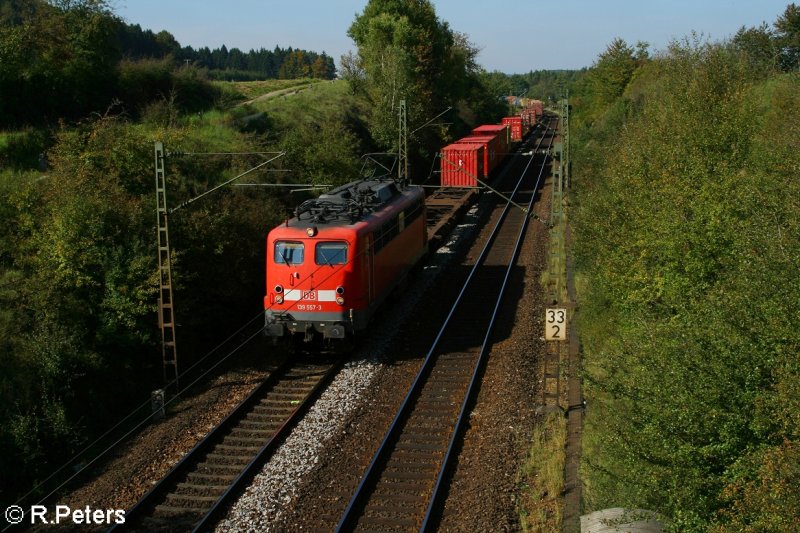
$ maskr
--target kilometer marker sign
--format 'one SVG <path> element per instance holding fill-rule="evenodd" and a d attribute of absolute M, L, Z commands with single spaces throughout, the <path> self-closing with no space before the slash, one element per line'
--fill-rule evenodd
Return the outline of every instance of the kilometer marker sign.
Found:
<path fill-rule="evenodd" d="M 564 308 L 546 308 L 545 325 L 545 340 L 552 341 L 565 341 L 567 338 L 567 310 Z"/>

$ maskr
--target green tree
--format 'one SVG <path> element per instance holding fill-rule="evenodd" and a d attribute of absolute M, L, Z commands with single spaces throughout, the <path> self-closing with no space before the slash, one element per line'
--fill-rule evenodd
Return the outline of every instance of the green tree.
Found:
<path fill-rule="evenodd" d="M 366 92 L 372 106 L 370 132 L 379 145 L 392 151 L 397 147 L 398 106 L 401 100 L 406 100 L 408 125 L 411 130 L 424 124 L 450 106 L 455 108 L 468 97 L 477 77 L 474 60 L 477 50 L 451 30 L 448 24 L 437 17 L 433 6 L 429 0 L 371 0 L 355 19 L 348 32 L 358 48 L 357 72 L 364 71 Z M 428 167 L 431 154 L 426 152 L 424 146 L 440 146 L 444 132 L 431 127 L 419 131 L 411 141 L 410 149 L 413 168 Z"/>
<path fill-rule="evenodd" d="M 301 50 L 296 50 L 289 53 L 282 64 L 279 70 L 279 77 L 282 79 L 291 79 L 311 77 L 312 69 L 309 63 L 305 52 Z"/>
<path fill-rule="evenodd" d="M 163 30 L 154 35 L 154 42 L 162 55 L 175 55 L 179 53 L 181 48 L 179 43 L 171 33 L 165 30 Z"/>
<path fill-rule="evenodd" d="M 6 498 L 32 479 L 40 478 L 67 459 L 86 438 L 139 398 L 137 388 L 152 365 L 146 355 L 155 352 L 152 340 L 153 297 L 150 225 L 138 197 L 147 188 L 141 180 L 148 174 L 149 158 L 146 151 L 138 158 L 130 149 L 145 139 L 107 119 L 72 131 L 60 131 L 50 155 L 52 167 L 45 177 L 20 183 L 11 191 L 5 205 L 16 229 L 6 233 L 3 255 L 7 262 L 0 269 L 0 298 L 5 312 L 0 316 L 0 326 L 9 337 L 0 347 L 0 400 L 0 441 L 10 444 L 1 463 Z M 91 406 L 92 417 L 86 417 L 87 406 Z M 113 379 L 127 374 L 128 380 Z"/>
<path fill-rule="evenodd" d="M 342 78 L 347 81 L 351 94 L 354 95 L 362 93 L 365 89 L 366 84 L 365 73 L 358 59 L 351 51 L 342 55 L 340 59 L 340 68 Z"/>
<path fill-rule="evenodd" d="M 768 24 L 764 23 L 761 26 L 749 28 L 741 27 L 732 40 L 732 45 L 741 53 L 747 56 L 751 62 L 754 68 L 759 68 L 769 70 L 774 69 L 778 66 L 779 52 L 775 36 L 770 30 Z"/>
<path fill-rule="evenodd" d="M 788 5 L 785 11 L 774 23 L 778 45 L 781 51 L 781 64 L 784 70 L 790 71 L 800 69 L 800 7 L 793 3 Z"/>
<path fill-rule="evenodd" d="M 605 51 L 600 56 L 587 77 L 593 95 L 599 100 L 605 102 L 612 102 L 621 95 L 631 79 L 637 66 L 637 57 L 633 49 L 622 38 L 616 38 L 610 43 Z"/>
<path fill-rule="evenodd" d="M 109 103 L 116 85 L 115 69 L 120 56 L 116 38 L 117 23 L 104 0 L 65 1 L 49 4 L 39 0 L 18 0 L 0 14 L 5 19 L 0 27 L 0 104 L 0 120 L 15 123 L 54 121 L 60 117 L 76 118 L 93 111 L 102 111 Z"/>
<path fill-rule="evenodd" d="M 494 71 L 492 72 L 484 72 L 480 75 L 482 83 L 490 94 L 497 100 L 503 99 L 507 96 L 519 93 L 518 87 L 515 87 L 509 76 L 498 71 Z"/>
<path fill-rule="evenodd" d="M 314 61 L 311 67 L 311 75 L 313 78 L 324 79 L 328 79 L 328 69 L 327 64 L 323 56 L 318 56 Z"/>

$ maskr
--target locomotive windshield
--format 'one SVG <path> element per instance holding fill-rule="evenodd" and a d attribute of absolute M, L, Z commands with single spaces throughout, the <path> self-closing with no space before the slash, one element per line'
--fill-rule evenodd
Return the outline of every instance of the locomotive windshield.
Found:
<path fill-rule="evenodd" d="M 304 246 L 302 242 L 280 241 L 275 242 L 274 255 L 274 262 L 277 264 L 281 264 L 298 265 L 303 263 L 304 257 Z"/>
<path fill-rule="evenodd" d="M 315 261 L 317 265 L 341 265 L 347 263 L 347 255 L 348 247 L 347 243 L 341 242 L 321 242 L 316 244 Z"/>

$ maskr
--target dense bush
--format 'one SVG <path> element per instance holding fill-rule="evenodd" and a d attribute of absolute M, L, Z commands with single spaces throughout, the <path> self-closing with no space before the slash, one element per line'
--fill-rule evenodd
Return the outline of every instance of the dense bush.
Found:
<path fill-rule="evenodd" d="M 52 142 L 51 136 L 47 131 L 28 128 L 27 129 L 7 134 L 0 134 L 0 168 L 20 170 L 31 169 L 45 170 L 47 164 L 45 153 Z"/>
<path fill-rule="evenodd" d="M 92 111 L 103 111 L 107 105 L 115 87 L 115 70 L 120 55 L 115 40 L 115 22 L 104 2 L 88 1 L 61 4 L 57 7 L 39 0 L 17 0 L 3 6 L 0 15 L 0 125 L 37 124 L 45 122 L 55 123 L 61 117 L 75 118 L 83 116 Z"/>
<path fill-rule="evenodd" d="M 588 73 L 579 97 L 586 109 L 576 111 L 579 137 L 576 153 L 583 166 L 575 219 L 577 263 L 581 282 L 581 327 L 589 404 L 583 470 L 589 509 L 619 506 L 653 509 L 667 516 L 674 530 L 797 531 L 800 496 L 796 465 L 800 422 L 797 411 L 800 334 L 800 283 L 795 262 L 800 255 L 800 159 L 798 145 L 800 78 L 765 69 L 732 43 L 710 44 L 688 39 L 651 59 L 636 58 L 634 51 L 616 42 Z"/>
<path fill-rule="evenodd" d="M 158 139 L 174 149 L 223 152 L 260 149 L 248 138 L 231 131 L 225 136 L 205 137 L 203 130 L 136 126 L 117 116 L 84 121 L 79 127 L 61 130 L 48 153 L 51 167 L 44 175 L 3 174 L 0 208 L 4 220 L 0 232 L 0 332 L 0 442 L 5 446 L 0 465 L 4 499 L 55 469 L 87 442 L 148 396 L 147 392 L 160 384 L 160 358 L 155 304 L 157 293 L 155 255 L 153 168 L 153 139 Z M 175 297 L 181 308 L 182 360 L 187 366 L 215 342 L 259 313 L 263 289 L 264 230 L 277 223 L 283 210 L 264 192 L 228 189 L 211 196 L 198 206 L 175 213 L 171 219 L 171 239 L 175 252 Z M 246 169 L 254 160 L 223 158 L 201 159 L 169 160 L 170 205 L 175 205 Z"/>

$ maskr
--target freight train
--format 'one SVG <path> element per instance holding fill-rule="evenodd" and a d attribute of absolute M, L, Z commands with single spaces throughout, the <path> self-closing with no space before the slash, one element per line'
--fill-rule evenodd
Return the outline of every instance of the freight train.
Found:
<path fill-rule="evenodd" d="M 515 145 L 523 140 L 540 120 L 543 113 L 543 103 L 538 100 L 526 100 L 519 114 L 503 118 L 501 125 L 485 125 L 474 128 L 470 134 L 441 149 L 441 185 L 445 187 L 481 187 L 481 181 L 486 180 L 492 171 L 499 166 Z"/>
<path fill-rule="evenodd" d="M 273 338 L 290 340 L 294 346 L 308 344 L 323 345 L 348 340 L 367 329 L 376 311 L 428 251 L 425 202 L 423 187 L 399 184 L 393 180 L 361 180 L 346 184 L 305 202 L 295 209 L 294 216 L 269 232 L 266 241 L 265 334 Z M 442 150 L 441 186 L 477 186 L 506 156 L 515 140 L 507 125 L 486 125 L 473 129 L 473 134 Z"/>

